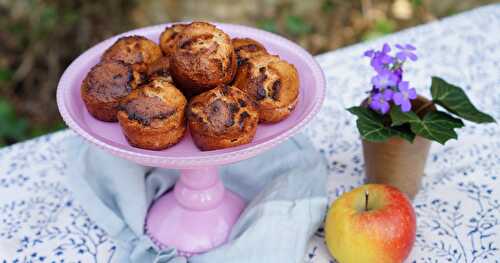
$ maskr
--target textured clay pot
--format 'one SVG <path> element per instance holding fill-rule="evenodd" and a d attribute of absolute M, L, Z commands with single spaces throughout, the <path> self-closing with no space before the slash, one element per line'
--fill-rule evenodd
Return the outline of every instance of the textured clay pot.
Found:
<path fill-rule="evenodd" d="M 431 141 L 417 135 L 413 143 L 411 143 L 398 137 L 392 137 L 384 142 L 372 142 L 364 140 L 362 141 L 365 164 L 366 183 L 375 183 L 388 184 L 398 188 L 398 189 L 407 194 L 410 199 L 413 199 L 421 187 L 422 178 L 424 175 L 424 170 L 430 147 Z M 412 102 L 412 108 L 421 117 L 429 111 L 435 110 L 435 106 L 427 99 L 420 96 Z"/>

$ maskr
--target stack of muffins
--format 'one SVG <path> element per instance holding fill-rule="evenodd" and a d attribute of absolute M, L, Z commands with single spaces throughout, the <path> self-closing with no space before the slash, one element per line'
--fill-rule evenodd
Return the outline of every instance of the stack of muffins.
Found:
<path fill-rule="evenodd" d="M 275 123 L 285 119 L 293 110 L 299 98 L 299 84 L 298 73 L 294 66 L 274 55 L 269 54 L 263 45 L 252 39 L 246 38 L 231 39 L 226 33 L 211 24 L 203 22 L 194 22 L 189 24 L 176 24 L 165 29 L 159 39 L 159 45 L 142 36 L 129 36 L 120 38 L 102 54 L 100 63 L 94 66 L 83 81 L 81 88 L 82 98 L 90 114 L 101 121 L 112 122 L 118 121 L 127 140 L 134 147 L 153 150 L 162 150 L 172 146 L 181 141 L 188 126 L 196 146 L 202 150 L 214 150 L 250 143 L 255 135 L 258 123 Z"/>

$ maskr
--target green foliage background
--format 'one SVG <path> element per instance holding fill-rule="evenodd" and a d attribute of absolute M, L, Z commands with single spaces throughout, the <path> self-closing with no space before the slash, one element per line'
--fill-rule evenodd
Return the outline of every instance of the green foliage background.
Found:
<path fill-rule="evenodd" d="M 0 0 L 0 147 L 63 128 L 64 126 L 58 113 L 55 101 L 55 89 L 60 76 L 69 63 L 86 49 L 108 37 L 121 32 L 146 25 L 191 19 L 202 19 L 251 25 L 284 35 L 308 49 L 311 53 L 316 54 L 358 42 L 378 37 L 408 27 L 434 20 L 440 17 L 496 1 L 490 0 L 466 0 L 462 1 L 448 0 L 433 1 L 429 0 L 317 0 L 313 1 L 291 0 L 265 0 L 243 1 L 221 0 L 202 1 L 190 0 L 179 1 L 171 0 L 73 0 Z M 410 16 L 405 16 L 405 11 L 410 11 Z"/>

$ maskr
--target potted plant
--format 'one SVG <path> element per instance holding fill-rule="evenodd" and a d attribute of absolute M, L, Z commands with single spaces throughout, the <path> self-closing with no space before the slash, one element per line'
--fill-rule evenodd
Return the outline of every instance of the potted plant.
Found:
<path fill-rule="evenodd" d="M 358 106 L 349 108 L 348 111 L 357 116 L 357 127 L 362 137 L 363 151 L 365 163 L 365 169 L 368 182 L 390 184 L 404 192 L 412 199 L 419 190 L 423 173 L 431 142 L 436 141 L 441 144 L 445 144 L 449 139 L 457 139 L 456 128 L 464 127 L 463 119 L 477 123 L 485 123 L 496 122 L 491 116 L 478 110 L 471 102 L 462 89 L 449 83 L 438 77 L 432 77 L 431 91 L 432 99 L 428 99 L 417 94 L 415 89 L 404 78 L 404 64 L 409 61 L 416 61 L 415 47 L 409 44 L 396 46 L 395 56 L 391 55 L 391 48 L 388 44 L 384 44 L 381 50 L 368 50 L 363 54 L 370 59 L 370 64 L 376 73 L 371 80 L 372 87 L 367 98 Z"/>

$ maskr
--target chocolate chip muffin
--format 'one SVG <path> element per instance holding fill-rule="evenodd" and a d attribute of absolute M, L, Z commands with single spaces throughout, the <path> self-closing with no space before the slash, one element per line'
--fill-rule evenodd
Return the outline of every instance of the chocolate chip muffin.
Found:
<path fill-rule="evenodd" d="M 128 36 L 120 38 L 110 47 L 105 51 L 101 58 L 102 61 L 121 61 L 128 64 L 131 64 L 136 71 L 143 72 L 147 71 L 147 65 L 152 63 L 161 57 L 162 53 L 160 47 L 152 41 L 142 36 Z"/>
<path fill-rule="evenodd" d="M 256 106 L 249 96 L 233 86 L 222 85 L 196 96 L 190 101 L 187 112 L 189 128 L 194 141 L 198 148 L 204 151 L 226 148 L 241 145 L 251 142 L 255 135 L 259 118 Z"/>
<path fill-rule="evenodd" d="M 278 122 L 288 117 L 295 107 L 297 103 L 299 95 L 299 79 L 297 71 L 295 67 L 277 56 L 269 55 L 262 55 L 249 58 L 246 63 L 240 66 L 233 85 L 247 93 L 258 104 L 260 121 L 266 123 L 273 123 Z"/>
<path fill-rule="evenodd" d="M 229 36 L 221 30 L 208 23 L 202 22 L 193 22 L 185 27 L 175 45 L 174 51 L 171 57 L 171 73 L 174 80 L 188 96 L 195 95 L 208 90 L 222 84 L 229 83 L 233 78 L 237 68 L 236 56 Z"/>
<path fill-rule="evenodd" d="M 81 87 L 81 96 L 88 111 L 92 116 L 99 120 L 109 122 L 117 122 L 116 116 L 121 99 L 128 95 L 135 88 L 142 83 L 142 76 L 137 72 L 132 70 L 131 66 L 119 61 L 113 61 L 109 62 L 102 62 L 92 67 L 83 81 Z"/>
<path fill-rule="evenodd" d="M 180 39 L 181 33 L 187 25 L 185 24 L 175 24 L 173 25 L 165 28 L 165 30 L 161 33 L 159 41 L 159 44 L 161 49 L 166 56 L 170 56 L 173 52 L 174 51 L 176 42 Z"/>
<path fill-rule="evenodd" d="M 237 59 L 237 64 L 240 65 L 244 64 L 249 58 L 261 55 L 269 54 L 268 53 L 264 46 L 258 42 L 250 38 L 235 38 L 231 40 L 235 51 Z"/>
<path fill-rule="evenodd" d="M 155 150 L 161 150 L 173 146 L 181 140 L 186 130 L 185 115 L 185 110 L 187 103 L 186 99 L 183 95 L 171 82 L 164 79 L 155 79 L 138 89 L 133 91 L 125 98 L 121 102 L 120 110 L 117 115 L 119 123 L 126 138 L 132 146 L 144 149 Z"/>

